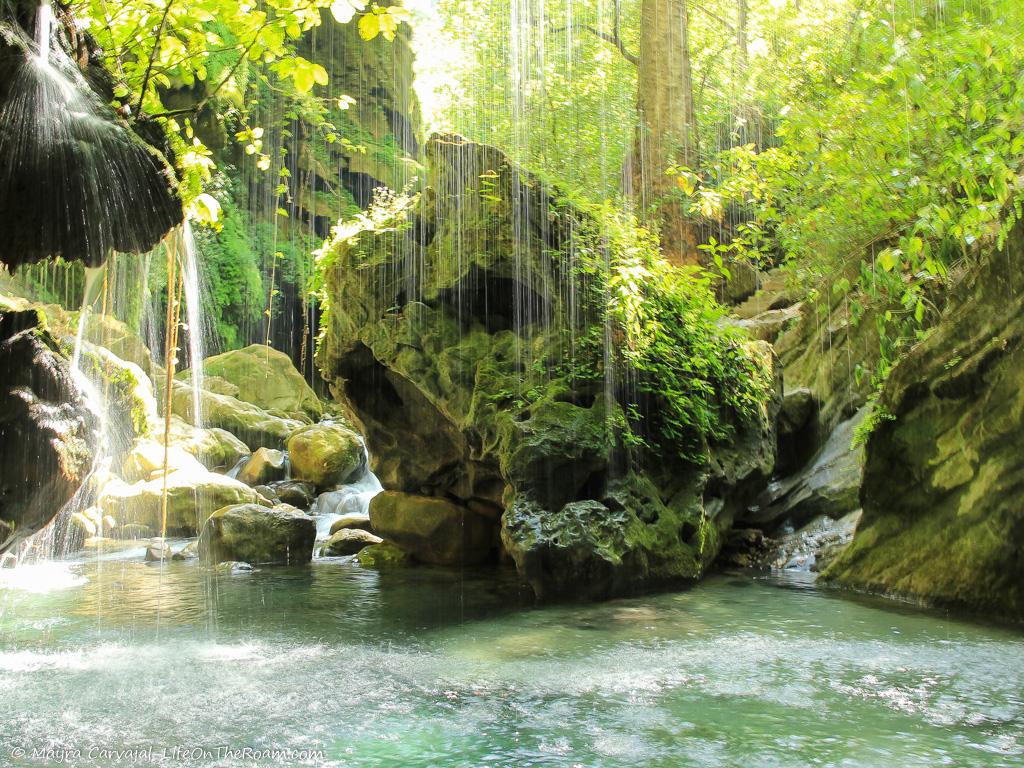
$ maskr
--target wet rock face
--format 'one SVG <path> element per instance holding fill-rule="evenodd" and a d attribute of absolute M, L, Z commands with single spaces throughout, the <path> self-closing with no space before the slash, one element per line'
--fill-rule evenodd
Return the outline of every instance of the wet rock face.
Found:
<path fill-rule="evenodd" d="M 824 575 L 841 583 L 878 592 L 901 594 L 1018 619 L 1024 618 L 1024 560 L 1020 549 L 1024 534 L 1024 398 L 1024 225 L 1017 224 L 1002 252 L 988 254 L 951 299 L 938 328 L 897 364 L 884 388 L 880 405 L 891 418 L 881 421 L 868 440 L 861 498 L 864 512 L 852 544 Z"/>
<path fill-rule="evenodd" d="M 0 313 L 0 495 L 0 554 L 9 549 L 21 540 L 44 527 L 73 496 L 90 470 L 92 463 L 92 432 L 96 424 L 71 376 L 68 363 L 34 311 Z"/>
<path fill-rule="evenodd" d="M 767 481 L 774 463 L 776 401 L 768 405 L 759 424 L 743 426 L 729 445 L 706 446 L 712 458 L 702 465 L 687 463 L 670 451 L 637 458 L 613 425 L 626 423 L 619 390 L 607 390 L 600 374 L 588 377 L 566 373 L 571 344 L 595 326 L 593 304 L 583 305 L 589 283 L 572 267 L 581 250 L 600 247 L 580 233 L 597 228 L 589 214 L 559 198 L 539 180 L 511 164 L 498 150 L 453 136 L 435 136 L 425 147 L 429 170 L 427 187 L 407 231 L 362 236 L 340 255 L 325 278 L 332 305 L 317 361 L 335 396 L 350 406 L 367 438 L 372 468 L 388 491 L 370 504 L 374 532 L 427 562 L 454 562 L 455 553 L 423 556 L 420 541 L 403 541 L 404 532 L 420 524 L 418 508 L 431 502 L 448 510 L 447 517 L 500 528 L 501 547 L 542 597 L 590 596 L 601 598 L 658 583 L 698 578 L 716 554 L 721 533 Z M 458 558 L 494 557 L 500 549 L 464 546 Z M 769 346 L 761 344 L 754 353 L 767 371 L 775 364 Z"/>

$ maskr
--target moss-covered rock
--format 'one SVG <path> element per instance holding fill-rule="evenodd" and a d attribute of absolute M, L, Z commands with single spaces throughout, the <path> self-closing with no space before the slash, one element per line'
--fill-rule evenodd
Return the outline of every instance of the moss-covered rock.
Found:
<path fill-rule="evenodd" d="M 1024 286 L 1020 280 L 1024 263 L 1024 224 L 1017 223 L 1002 253 L 993 248 L 955 292 L 937 328 L 896 366 L 882 390 L 876 427 L 868 439 L 861 497 L 864 512 L 851 545 L 825 573 L 826 578 L 850 586 L 987 612 L 1005 618 L 1024 619 L 1024 558 L 1020 555 L 1024 534 L 1024 508 L 1019 501 L 1024 490 Z"/>
<path fill-rule="evenodd" d="M 382 543 L 370 545 L 360 550 L 356 557 L 361 566 L 372 568 L 387 568 L 409 566 L 412 562 L 411 556 L 390 542 L 384 541 Z"/>
<path fill-rule="evenodd" d="M 608 596 L 645 584 L 699 577 L 717 550 L 719 535 L 768 480 L 774 461 L 775 361 L 767 344 L 754 345 L 722 324 L 705 275 L 674 272 L 658 257 L 650 237 L 626 220 L 574 204 L 510 162 L 498 150 L 453 136 L 438 136 L 427 143 L 428 183 L 419 200 L 401 196 L 383 200 L 366 219 L 343 225 L 319 257 L 326 312 L 317 360 L 336 397 L 350 405 L 368 439 L 373 469 L 387 490 L 476 513 L 484 521 L 503 517 L 502 542 L 539 594 Z M 381 495 L 370 506 L 375 533 L 405 544 L 379 526 L 373 512 L 401 497 Z M 654 326 L 670 330 L 666 336 L 649 333 Z"/>
<path fill-rule="evenodd" d="M 209 517 L 202 529 L 198 544 L 200 558 L 211 563 L 240 561 L 252 564 L 298 564 L 311 561 L 316 533 L 315 518 L 287 505 L 266 507 L 255 504 L 237 504 L 219 509 Z"/>
<path fill-rule="evenodd" d="M 217 394 L 204 390 L 200 392 L 201 425 L 225 430 L 240 439 L 252 450 L 262 447 L 280 449 L 294 431 L 303 426 L 303 422 L 274 415 L 254 405 L 230 396 Z M 197 420 L 193 412 L 193 389 L 182 382 L 175 382 L 173 392 L 173 413 L 194 426 Z"/>
<path fill-rule="evenodd" d="M 201 470 L 178 469 L 167 474 L 167 533 L 178 535 L 196 535 L 202 528 L 209 515 L 224 506 L 243 503 L 265 503 L 256 491 L 242 483 L 226 476 Z M 164 480 L 162 475 L 154 479 L 132 483 L 116 480 L 106 483 L 100 493 L 97 504 L 104 514 L 111 516 L 119 526 L 131 524 L 144 525 L 155 531 L 161 531 L 163 520 L 162 504 Z"/>
<path fill-rule="evenodd" d="M 288 448 L 293 477 L 321 488 L 342 484 L 350 480 L 363 465 L 364 453 L 362 442 L 357 434 L 341 424 L 322 423 L 299 428 L 288 440 Z"/>
<path fill-rule="evenodd" d="M 467 565 L 482 562 L 492 554 L 496 543 L 496 528 L 495 523 L 445 499 L 416 496 L 399 492 L 384 491 L 370 501 L 370 522 L 374 532 L 379 536 L 393 543 L 418 561 L 442 565 Z"/>
<path fill-rule="evenodd" d="M 254 344 L 242 349 L 232 350 L 206 359 L 203 363 L 204 374 L 228 383 L 230 391 L 221 386 L 221 393 L 230 395 L 267 411 L 280 412 L 296 419 L 306 418 L 319 419 L 323 411 L 320 401 L 287 355 L 262 344 Z"/>

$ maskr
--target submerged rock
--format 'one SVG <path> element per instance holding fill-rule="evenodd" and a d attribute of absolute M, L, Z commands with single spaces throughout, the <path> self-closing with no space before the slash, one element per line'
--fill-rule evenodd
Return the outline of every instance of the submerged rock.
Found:
<path fill-rule="evenodd" d="M 379 544 L 384 540 L 362 529 L 354 528 L 346 528 L 333 533 L 321 548 L 320 554 L 325 557 L 355 555 L 367 546 Z"/>
<path fill-rule="evenodd" d="M 293 477 L 321 488 L 339 485 L 352 480 L 363 464 L 364 452 L 362 442 L 357 434 L 343 425 L 330 423 L 321 423 L 300 428 L 292 434 L 287 442 Z"/>
<path fill-rule="evenodd" d="M 937 328 L 896 364 L 882 390 L 875 427 L 867 442 L 862 492 L 863 516 L 851 545 L 823 575 L 830 580 L 870 591 L 896 594 L 985 612 L 1005 618 L 1024 619 L 1024 557 L 1020 556 L 1024 529 L 1024 305 L 1024 223 L 1016 223 L 1002 252 L 992 247 L 953 293 Z"/>
<path fill-rule="evenodd" d="M 416 496 L 399 492 L 384 491 L 370 501 L 370 520 L 374 532 L 397 546 L 421 562 L 444 565 L 467 565 L 482 562 L 490 556 L 496 543 L 496 529 L 493 522 L 445 499 Z"/>
<path fill-rule="evenodd" d="M 355 557 L 361 566 L 374 568 L 402 567 L 411 564 L 412 557 L 404 551 L 392 543 L 385 541 L 378 544 L 373 544 L 361 549 Z"/>
<path fill-rule="evenodd" d="M 169 543 L 161 539 L 156 539 L 147 545 L 144 558 L 148 562 L 163 562 L 172 558 L 172 552 Z"/>
<path fill-rule="evenodd" d="M 238 480 L 248 485 L 253 486 L 263 485 L 270 482 L 283 479 L 287 473 L 286 456 L 282 451 L 265 448 L 258 448 L 242 466 L 237 475 Z"/>
<path fill-rule="evenodd" d="M 91 469 L 93 457 L 91 443 L 96 422 L 71 374 L 69 366 L 36 311 L 0 312 L 0 445 L 4 445 L 3 460 L 0 464 L 0 554 L 45 526 L 74 495 Z"/>
<path fill-rule="evenodd" d="M 198 544 L 199 556 L 207 562 L 243 561 L 254 564 L 295 564 L 311 561 L 316 533 L 315 519 L 288 505 L 265 507 L 254 504 L 240 504 L 221 508 L 211 515 L 203 527 Z"/>

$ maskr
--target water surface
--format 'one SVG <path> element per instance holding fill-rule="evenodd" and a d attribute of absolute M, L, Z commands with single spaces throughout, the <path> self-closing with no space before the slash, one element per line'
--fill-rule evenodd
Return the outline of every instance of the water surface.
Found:
<path fill-rule="evenodd" d="M 38 765 L 47 747 L 71 765 L 285 765 L 272 756 L 243 759 L 217 749 L 298 749 L 286 764 L 349 766 L 969 766 L 1024 766 L 1024 635 L 770 579 L 717 575 L 689 591 L 583 606 L 534 607 L 512 578 L 502 572 L 419 569 L 377 573 L 343 559 L 318 560 L 308 567 L 214 575 L 192 563 L 142 563 L 140 549 L 100 558 L 0 572 L 0 764 Z M 149 750 L 127 758 L 100 751 L 119 748 Z"/>

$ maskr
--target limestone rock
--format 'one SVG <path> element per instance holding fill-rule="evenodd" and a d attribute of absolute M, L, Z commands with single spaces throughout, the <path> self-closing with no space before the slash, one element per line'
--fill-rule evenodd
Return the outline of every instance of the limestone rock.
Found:
<path fill-rule="evenodd" d="M 321 488 L 342 484 L 351 479 L 362 466 L 364 457 L 363 445 L 358 435 L 343 425 L 325 422 L 300 428 L 287 441 L 293 477 Z"/>
<path fill-rule="evenodd" d="M 494 548 L 496 531 L 493 522 L 443 499 L 415 496 L 399 492 L 385 491 L 374 497 L 370 504 L 370 522 L 375 533 L 399 547 L 421 562 L 444 565 L 467 565 L 482 562 L 490 556 Z"/>
<path fill-rule="evenodd" d="M 1007 619 L 1024 619 L 1024 560 L 1021 556 L 1024 509 L 1020 501 L 1024 488 L 1024 239 L 1024 223 L 1016 223 L 1002 253 L 990 246 L 982 259 L 955 290 L 936 329 L 905 356 L 890 373 L 879 402 L 881 416 L 867 442 L 862 492 L 863 515 L 852 543 L 823 576 L 837 582 L 876 592 L 897 594 L 988 613 Z"/>
<path fill-rule="evenodd" d="M 648 435 L 625 434 L 632 413 L 649 413 L 652 426 L 671 409 L 655 386 L 635 386 L 627 363 L 580 341 L 603 335 L 602 311 L 581 298 L 591 289 L 574 265 L 604 246 L 587 238 L 602 227 L 590 210 L 565 203 L 540 179 L 519 168 L 495 148 L 450 135 L 432 137 L 426 146 L 428 182 L 418 205 L 396 212 L 396 231 L 381 237 L 368 233 L 332 244 L 336 258 L 324 279 L 332 301 L 316 361 L 336 398 L 350 405 L 370 447 L 371 467 L 387 491 L 370 502 L 373 531 L 424 560 L 422 537 L 403 541 L 400 530 L 381 529 L 381 510 L 397 506 L 395 499 L 426 499 L 493 526 L 501 518 L 503 547 L 539 594 L 606 596 L 650 585 L 699 578 L 716 554 L 722 534 L 769 480 L 774 462 L 777 397 L 770 398 L 751 420 L 724 412 L 721 444 L 711 445 L 703 428 L 695 427 L 667 447 L 637 449 L 634 437 L 664 436 L 654 425 Z M 770 347 L 762 342 L 735 346 L 755 374 L 778 372 Z M 411 254 L 415 254 L 418 283 L 410 290 Z M 450 552 L 433 562 L 455 560 Z"/>
<path fill-rule="evenodd" d="M 150 480 L 163 474 L 165 453 L 163 443 L 150 439 L 142 439 L 136 441 L 122 464 L 121 477 L 128 483 Z M 190 453 L 177 445 L 169 445 L 167 451 L 167 466 L 170 472 L 183 471 L 202 474 L 206 468 Z"/>
<path fill-rule="evenodd" d="M 325 557 L 354 555 L 364 548 L 371 545 L 380 544 L 383 540 L 369 532 L 356 528 L 345 528 L 333 533 L 321 548 L 320 554 Z"/>
<path fill-rule="evenodd" d="M 282 451 L 265 448 L 260 448 L 255 451 L 238 472 L 237 476 L 238 480 L 251 486 L 256 486 L 283 479 L 287 473 L 286 457 Z"/>
<path fill-rule="evenodd" d="M 286 354 L 262 344 L 254 344 L 242 349 L 232 350 L 206 359 L 202 365 L 206 376 L 217 377 L 237 389 L 236 398 L 265 410 L 281 412 L 292 418 L 304 418 L 319 419 L 324 411 L 320 401 Z"/>
<path fill-rule="evenodd" d="M 220 395 L 203 390 L 200 397 L 201 423 L 205 426 L 223 429 L 240 439 L 253 450 L 263 447 L 279 449 L 293 432 L 304 424 L 299 420 L 275 416 L 256 406 L 226 395 Z M 173 403 L 173 412 L 194 426 L 196 420 L 193 414 L 193 395 L 191 387 L 177 381 L 174 386 Z"/>
<path fill-rule="evenodd" d="M 171 424 L 171 444 L 188 452 L 209 470 L 230 470 L 244 457 L 252 453 L 247 445 L 226 430 L 217 428 L 197 428 L 177 416 L 172 415 Z M 153 439 L 162 445 L 163 433 L 163 426 L 161 423 L 159 432 L 154 433 Z"/>
<path fill-rule="evenodd" d="M 769 529 L 778 523 L 784 521 L 795 527 L 799 527 L 816 517 L 823 516 L 837 520 L 860 508 L 859 496 L 862 472 L 863 448 L 853 446 L 855 432 L 868 411 L 862 408 L 855 417 L 844 422 L 835 429 L 816 456 L 802 469 L 781 480 L 771 483 L 758 499 L 756 510 L 744 516 L 743 521 Z"/>
<path fill-rule="evenodd" d="M 316 532 L 315 519 L 288 505 L 265 507 L 254 504 L 237 504 L 219 509 L 206 521 L 199 538 L 198 549 L 202 559 L 211 563 L 242 561 L 253 564 L 297 564 L 311 561 Z"/>
<path fill-rule="evenodd" d="M 167 475 L 167 533 L 196 536 L 210 514 L 224 506 L 242 503 L 260 503 L 260 498 L 256 491 L 234 479 L 204 470 L 176 470 Z M 116 480 L 105 484 L 97 502 L 103 513 L 112 516 L 119 525 L 138 524 L 148 526 L 152 531 L 161 532 L 162 512 L 163 476 L 155 479 L 131 484 Z"/>

